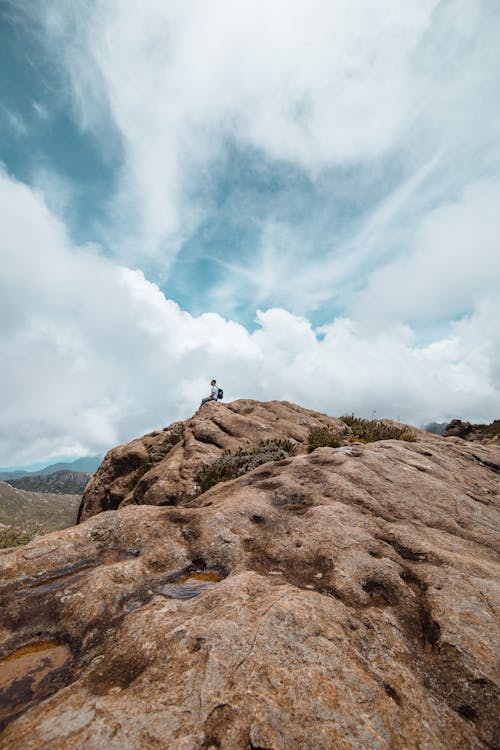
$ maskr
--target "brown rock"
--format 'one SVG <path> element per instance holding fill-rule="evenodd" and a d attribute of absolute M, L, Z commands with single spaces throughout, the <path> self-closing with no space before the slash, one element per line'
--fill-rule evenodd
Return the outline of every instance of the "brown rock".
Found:
<path fill-rule="evenodd" d="M 470 434 L 473 428 L 472 424 L 469 422 L 464 422 L 459 419 L 454 419 L 446 426 L 444 434 L 445 437 L 460 437 L 464 439 Z"/>
<path fill-rule="evenodd" d="M 499 444 L 500 440 L 500 420 L 493 420 L 489 425 L 483 424 L 472 424 L 469 422 L 464 422 L 459 419 L 453 419 L 446 427 L 444 433 L 444 437 L 459 437 L 468 441 L 475 442 L 479 442 L 485 444 Z"/>
<path fill-rule="evenodd" d="M 6 728 L 0 738 L 0 748 L 50 750 L 79 746 L 93 750 L 166 748 L 203 749 L 267 748 L 277 750 L 348 748 L 494 748 L 498 737 L 498 538 L 499 516 L 498 448 L 418 434 L 417 442 L 387 441 L 360 446 L 322 449 L 275 463 L 265 464 L 190 501 L 190 507 L 124 507 L 117 512 L 104 512 L 80 525 L 29 543 L 51 552 L 26 559 L 22 548 L 1 557 L 0 671 L 9 663 L 9 680 L 0 681 L 0 704 Z M 199 446 L 191 428 L 182 452 Z M 44 670 L 42 684 L 37 683 L 37 653 Z"/>
<path fill-rule="evenodd" d="M 190 419 L 183 422 L 175 423 L 161 432 L 154 432 L 110 451 L 84 492 L 78 520 L 84 520 L 97 513 L 131 504 L 177 505 L 192 497 L 197 491 L 195 476 L 199 467 L 215 460 L 225 451 L 235 451 L 242 447 L 256 446 L 262 441 L 274 439 L 287 439 L 296 443 L 298 452 L 305 452 L 309 428 L 325 426 L 338 433 L 346 426 L 340 420 L 285 402 L 273 402 L 263 403 L 251 400 L 241 400 L 229 404 L 207 403 Z"/>

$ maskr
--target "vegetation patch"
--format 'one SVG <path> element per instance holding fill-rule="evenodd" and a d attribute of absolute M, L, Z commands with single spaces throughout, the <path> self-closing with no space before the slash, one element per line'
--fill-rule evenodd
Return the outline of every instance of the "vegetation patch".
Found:
<path fill-rule="evenodd" d="M 472 424 L 470 431 L 472 433 L 480 433 L 486 437 L 492 437 L 500 435 L 500 420 L 493 420 L 489 425 L 485 424 Z"/>
<path fill-rule="evenodd" d="M 282 439 L 275 439 L 260 442 L 257 446 L 241 448 L 234 452 L 226 451 L 213 463 L 200 466 L 195 475 L 195 480 L 197 487 L 197 494 L 201 494 L 220 482 L 236 478 L 269 461 L 278 461 L 289 457 L 294 451 L 294 445 L 290 440 Z"/>
<path fill-rule="evenodd" d="M 347 429 L 344 430 L 340 433 L 335 433 L 326 427 L 314 427 L 309 430 L 308 437 L 308 451 L 311 452 L 317 448 L 322 447 L 339 447 L 344 444 L 344 440 Z"/>
<path fill-rule="evenodd" d="M 366 443 L 392 439 L 414 442 L 416 438 L 415 434 L 406 428 L 398 427 L 379 420 L 369 420 L 360 418 L 353 415 L 347 415 L 340 418 L 345 425 L 344 429 L 339 432 L 334 432 L 326 427 L 315 427 L 310 429 L 308 435 L 308 447 L 309 453 L 320 447 L 338 447 L 354 442 Z"/>
<path fill-rule="evenodd" d="M 0 549 L 4 549 L 27 544 L 30 541 L 37 535 L 38 530 L 32 529 L 23 529 L 17 526 L 0 524 Z"/>
<path fill-rule="evenodd" d="M 155 443 L 147 448 L 148 451 L 149 461 L 139 468 L 136 475 L 138 480 L 153 467 L 162 461 L 175 445 L 182 440 L 184 433 L 184 425 L 181 423 L 176 423 L 169 429 L 166 437 L 159 444 Z"/>
<path fill-rule="evenodd" d="M 357 417 L 353 415 L 345 415 L 340 418 L 349 428 L 347 436 L 348 442 L 359 442 L 366 443 L 390 439 L 403 440 L 409 442 L 414 442 L 416 438 L 415 434 L 406 428 L 401 428 L 391 424 L 388 424 L 380 420 L 368 420 Z"/>
<path fill-rule="evenodd" d="M 484 428 L 484 433 L 490 436 L 500 435 L 500 420 L 493 420 L 489 425 L 485 425 Z M 482 425 L 479 426 L 482 427 Z"/>
<path fill-rule="evenodd" d="M 183 437 L 184 433 L 184 425 L 181 421 L 172 425 L 170 429 L 168 437 L 165 443 L 169 443 L 172 446 L 180 442 Z"/>

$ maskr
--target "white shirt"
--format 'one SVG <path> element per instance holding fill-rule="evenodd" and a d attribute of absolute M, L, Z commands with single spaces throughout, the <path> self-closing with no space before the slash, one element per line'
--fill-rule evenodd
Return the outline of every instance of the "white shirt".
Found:
<path fill-rule="evenodd" d="M 213 386 L 211 386 L 211 394 L 213 399 L 216 400 L 217 400 L 218 391 L 218 387 L 215 385 Z"/>

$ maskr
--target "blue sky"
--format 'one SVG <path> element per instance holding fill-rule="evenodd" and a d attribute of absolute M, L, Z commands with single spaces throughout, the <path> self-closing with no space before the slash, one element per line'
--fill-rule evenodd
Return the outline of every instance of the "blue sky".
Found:
<path fill-rule="evenodd" d="M 285 398 L 334 414 L 351 412 L 401 418 L 414 424 L 457 417 L 486 421 L 498 416 L 500 369 L 498 325 L 500 277 L 500 163 L 499 149 L 500 7 L 492 0 L 404 0 L 302 1 L 213 3 L 112 0 L 81 2 L 7 0 L 0 7 L 0 148 L 3 230 L 0 234 L 2 358 L 9 364 L 0 377 L 0 464 L 19 464 L 96 453 L 154 427 L 191 414 L 213 374 L 224 384 L 228 397 Z"/>

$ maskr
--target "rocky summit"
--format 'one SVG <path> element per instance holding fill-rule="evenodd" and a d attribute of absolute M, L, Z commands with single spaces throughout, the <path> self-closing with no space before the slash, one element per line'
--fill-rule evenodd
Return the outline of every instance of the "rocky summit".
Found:
<path fill-rule="evenodd" d="M 306 450 L 308 435 L 311 428 L 323 427 L 339 433 L 346 425 L 339 420 L 286 402 L 261 403 L 253 400 L 241 400 L 228 404 L 217 402 L 204 404 L 191 419 L 173 424 L 161 431 L 155 431 L 137 440 L 109 451 L 100 467 L 86 488 L 78 520 L 83 520 L 101 511 L 120 508 L 130 504 L 178 505 L 193 497 L 199 490 L 197 479 L 200 469 L 220 457 L 224 452 L 260 448 L 265 452 L 265 444 L 274 441 L 291 441 L 297 452 Z"/>
<path fill-rule="evenodd" d="M 206 405 L 190 420 L 111 451 L 85 494 L 80 525 L 40 537 L 1 556 L 0 633 L 0 748 L 143 750 L 150 748 L 280 750 L 498 748 L 499 465 L 500 447 L 412 431 L 412 438 L 357 442 L 343 422 L 290 404 L 243 402 Z M 205 474 L 216 464 L 224 469 L 228 455 L 245 473 L 203 491 Z M 339 446 L 311 448 L 311 430 L 343 438 Z M 272 459 L 260 464 L 266 450 Z"/>

